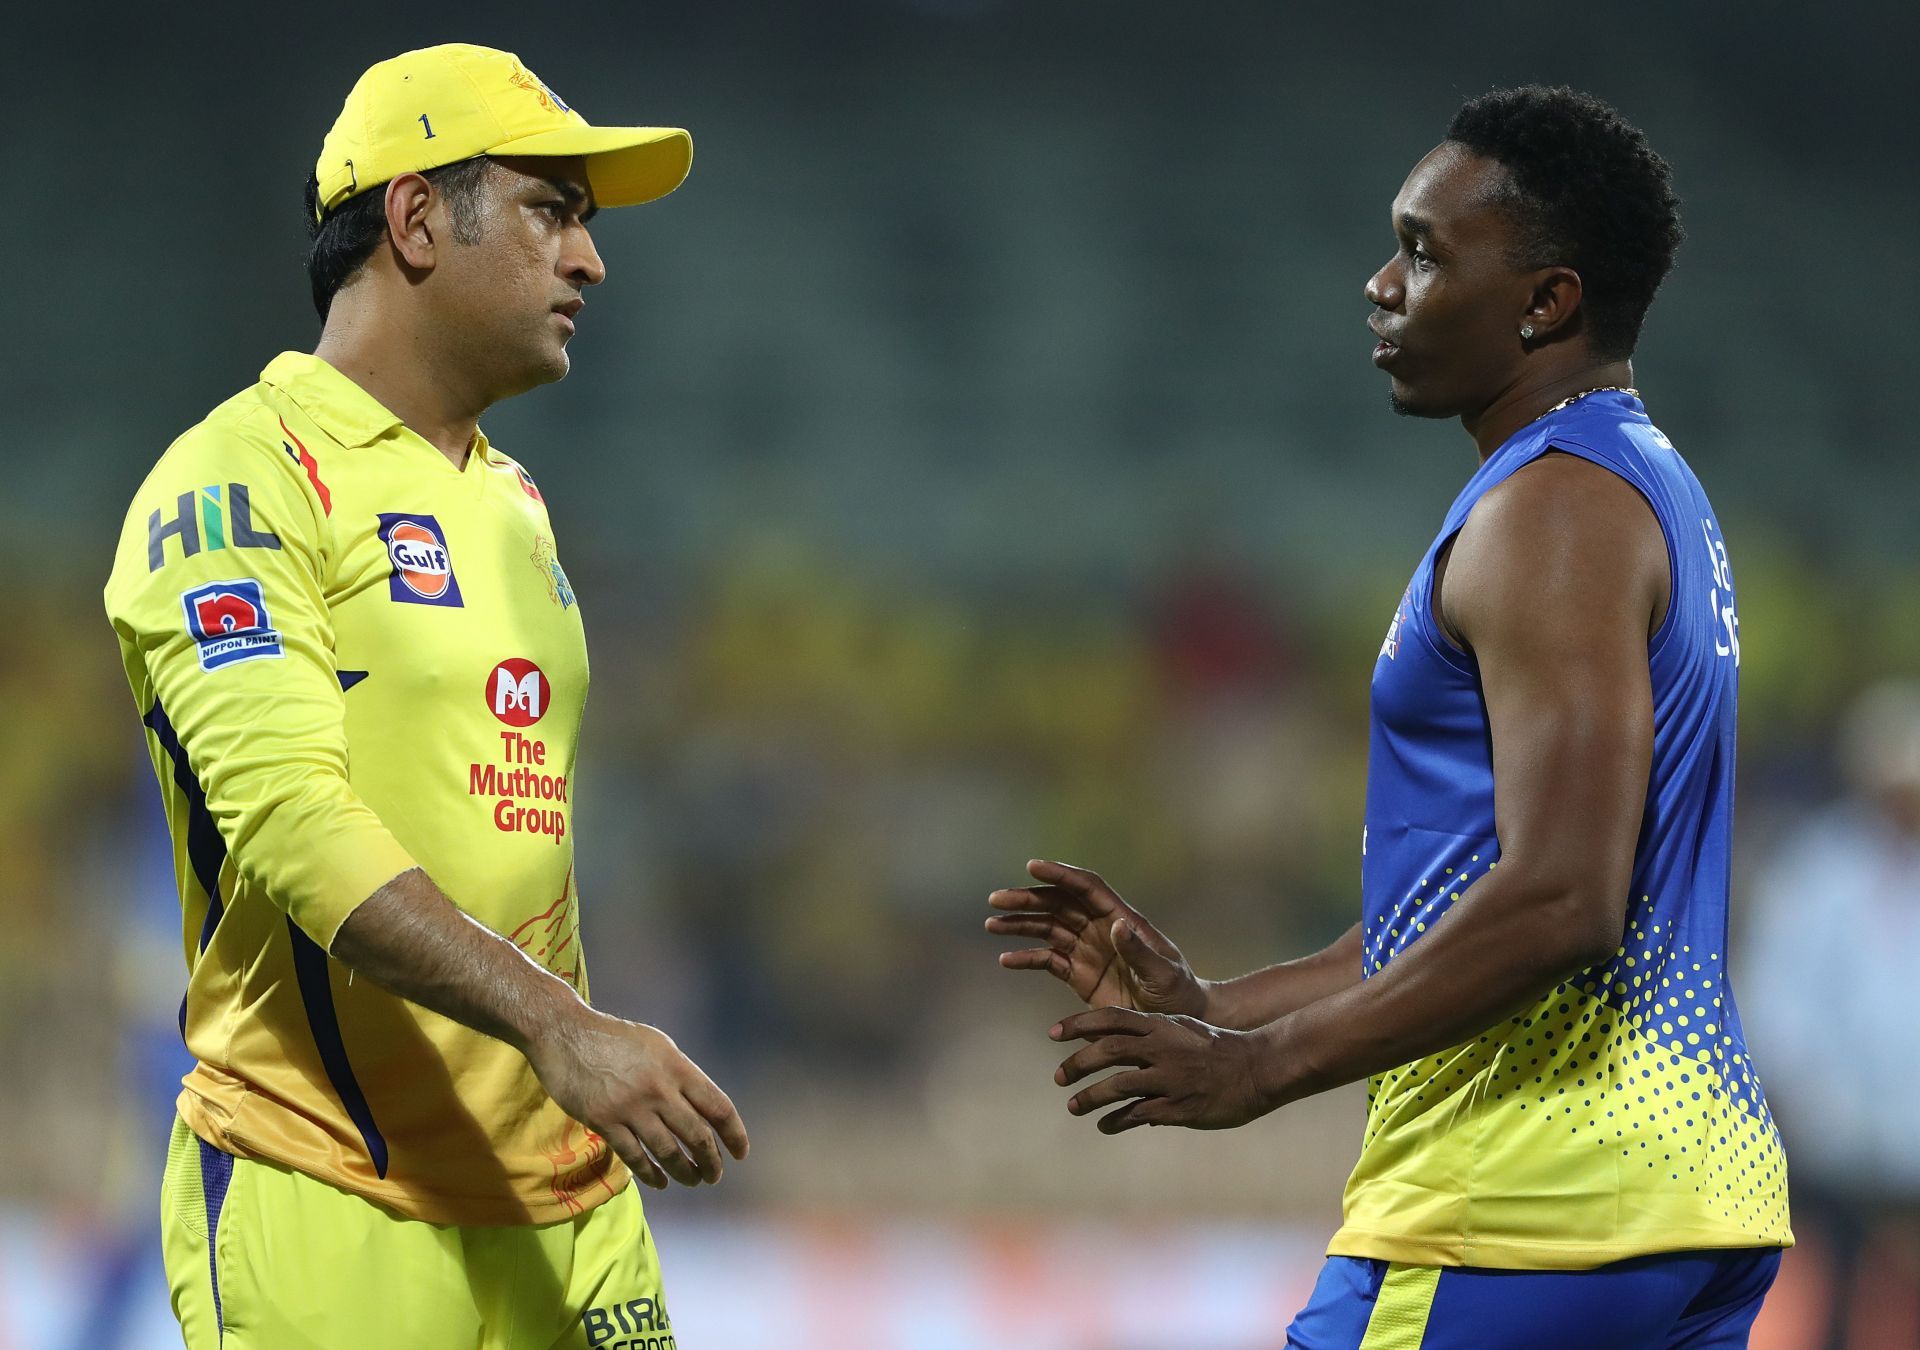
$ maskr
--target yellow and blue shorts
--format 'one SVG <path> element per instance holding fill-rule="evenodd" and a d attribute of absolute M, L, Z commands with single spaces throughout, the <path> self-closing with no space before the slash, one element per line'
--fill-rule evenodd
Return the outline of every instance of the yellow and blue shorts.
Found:
<path fill-rule="evenodd" d="M 458 1228 L 405 1219 L 359 1196 L 273 1163 L 234 1158 L 202 1142 L 176 1118 L 162 1191 L 163 1246 L 171 1298 L 188 1350 L 677 1350 L 662 1294 L 658 1261 L 635 1185 L 577 1217 L 543 1225 Z"/>
<path fill-rule="evenodd" d="M 1780 1265 L 1779 1248 L 1663 1253 L 1580 1271 L 1528 1270 L 1419 1266 L 1350 1257 L 1328 1257 L 1309 1303 L 1288 1329 L 1286 1350 L 1582 1350 L 1745 1350 L 1750 1330 Z"/>

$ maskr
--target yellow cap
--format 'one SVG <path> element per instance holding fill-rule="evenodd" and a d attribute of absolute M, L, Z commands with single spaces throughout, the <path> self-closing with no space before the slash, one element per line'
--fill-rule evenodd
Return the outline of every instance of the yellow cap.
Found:
<path fill-rule="evenodd" d="M 318 187 L 316 216 L 321 219 L 340 204 L 403 173 L 423 171 L 481 155 L 583 156 L 597 206 L 637 205 L 667 195 L 685 179 L 691 160 L 691 140 L 685 129 L 656 127 L 603 128 L 591 126 L 509 52 L 468 44 L 445 44 L 404 53 L 371 66 L 357 81 L 323 144 L 315 170 Z"/>

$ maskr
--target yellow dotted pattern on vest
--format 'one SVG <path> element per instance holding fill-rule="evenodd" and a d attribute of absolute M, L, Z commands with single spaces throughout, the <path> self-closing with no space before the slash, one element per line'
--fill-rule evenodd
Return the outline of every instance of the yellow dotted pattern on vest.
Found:
<path fill-rule="evenodd" d="M 1622 944 L 1612 959 L 1560 985 L 1537 1004 L 1472 1041 L 1372 1078 L 1366 1144 L 1444 1103 L 1475 1115 L 1512 1112 L 1516 1128 L 1549 1121 L 1570 1148 L 1612 1149 L 1625 1164 L 1620 1184 L 1639 1172 L 1652 1189 L 1684 1187 L 1721 1222 L 1760 1236 L 1786 1232 L 1786 1174 L 1781 1140 L 1736 1026 L 1729 1025 L 1723 953 L 1676 942 L 1650 896 L 1635 901 Z M 1391 914 L 1363 933 L 1364 968 L 1369 975 L 1381 970 L 1457 901 L 1473 876 L 1499 866 L 1474 854 L 1468 863 L 1428 878 Z"/>

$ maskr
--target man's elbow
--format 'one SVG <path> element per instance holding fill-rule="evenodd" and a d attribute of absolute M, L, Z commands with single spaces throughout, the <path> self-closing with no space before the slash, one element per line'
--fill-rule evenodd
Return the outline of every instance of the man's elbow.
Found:
<path fill-rule="evenodd" d="M 1523 867 L 1516 857 L 1510 870 L 1505 859 L 1497 876 L 1513 889 L 1507 896 L 1516 948 L 1524 947 L 1540 975 L 1558 980 L 1615 958 L 1626 926 L 1628 879 L 1596 875 L 1599 870 L 1570 861 L 1565 865 Z"/>
<path fill-rule="evenodd" d="M 1548 908 L 1548 949 L 1554 954 L 1560 973 L 1570 973 L 1602 965 L 1619 953 L 1626 920 L 1625 887 L 1601 892 L 1589 887 L 1574 886 L 1563 889 Z"/>

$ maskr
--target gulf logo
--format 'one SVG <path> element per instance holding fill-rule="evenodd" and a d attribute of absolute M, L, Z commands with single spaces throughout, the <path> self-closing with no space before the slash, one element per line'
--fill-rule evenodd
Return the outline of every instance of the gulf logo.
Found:
<path fill-rule="evenodd" d="M 445 534 L 433 516 L 419 513 L 380 513 L 380 534 L 393 568 L 390 578 L 390 598 L 396 601 L 453 607 L 464 607 Z"/>
<path fill-rule="evenodd" d="M 523 658 L 512 658 L 498 664 L 489 675 L 486 686 L 487 706 L 499 720 L 510 726 L 525 728 L 540 720 L 551 703 L 551 686 L 537 664 Z"/>
<path fill-rule="evenodd" d="M 437 599 L 445 594 L 452 580 L 452 572 L 446 549 L 432 532 L 415 522 L 403 521 L 395 526 L 388 538 L 389 553 L 399 579 L 416 594 L 428 600 Z"/>

